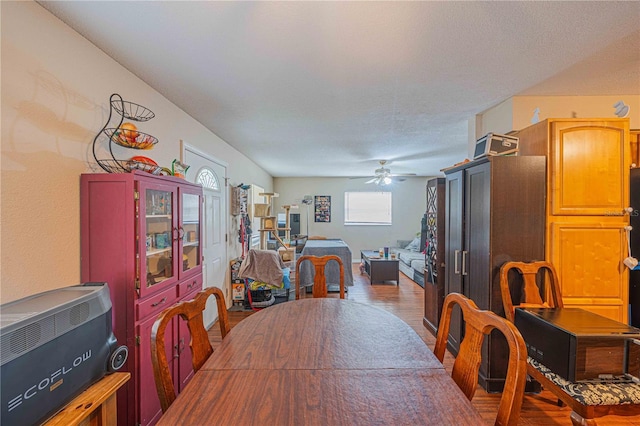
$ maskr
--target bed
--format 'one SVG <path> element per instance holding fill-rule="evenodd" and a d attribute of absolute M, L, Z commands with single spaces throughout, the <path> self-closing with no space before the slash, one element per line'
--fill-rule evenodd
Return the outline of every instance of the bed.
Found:
<path fill-rule="evenodd" d="M 301 255 L 312 255 L 316 256 L 333 255 L 339 256 L 343 262 L 345 278 L 345 287 L 353 286 L 352 261 L 352 254 L 348 245 L 342 240 L 328 240 L 308 240 L 302 250 Z M 327 280 L 327 288 L 329 292 L 339 291 L 339 267 L 336 262 L 331 262 L 327 264 L 326 274 Z M 314 275 L 313 268 L 310 262 L 303 262 L 300 266 L 300 280 L 301 286 L 307 287 L 313 285 L 313 277 Z"/>

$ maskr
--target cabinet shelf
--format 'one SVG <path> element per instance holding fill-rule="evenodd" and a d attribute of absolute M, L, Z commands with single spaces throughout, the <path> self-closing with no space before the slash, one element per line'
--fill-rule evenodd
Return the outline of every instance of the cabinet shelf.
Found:
<path fill-rule="evenodd" d="M 171 219 L 172 217 L 172 215 L 165 214 L 165 215 L 152 214 L 144 216 L 148 219 Z"/>
<path fill-rule="evenodd" d="M 185 242 L 183 243 L 183 247 L 192 247 L 197 246 L 199 245 L 199 241 L 196 241 L 192 242 Z"/>
<path fill-rule="evenodd" d="M 146 255 L 147 257 L 164 253 L 169 252 L 171 251 L 171 247 L 165 247 L 167 248 L 157 249 L 148 249 L 146 253 Z"/>

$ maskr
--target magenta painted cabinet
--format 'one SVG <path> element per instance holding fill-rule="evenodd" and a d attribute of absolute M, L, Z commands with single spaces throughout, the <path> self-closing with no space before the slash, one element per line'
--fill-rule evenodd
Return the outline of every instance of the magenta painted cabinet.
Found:
<path fill-rule="evenodd" d="M 119 342 L 128 346 L 129 356 L 125 367 L 132 375 L 132 380 L 118 392 L 118 425 L 151 425 L 159 419 L 161 412 L 155 387 L 150 355 L 150 337 L 151 327 L 160 311 L 180 300 L 191 299 L 202 287 L 202 252 L 201 248 L 202 188 L 178 178 L 159 176 L 137 171 L 132 173 L 86 174 L 81 175 L 81 278 L 83 282 L 103 281 L 108 283 L 111 294 L 114 332 Z M 187 327 L 177 319 L 166 346 L 168 358 L 172 360 L 172 370 L 177 390 L 182 389 L 192 375 L 189 345 L 190 338 Z"/>

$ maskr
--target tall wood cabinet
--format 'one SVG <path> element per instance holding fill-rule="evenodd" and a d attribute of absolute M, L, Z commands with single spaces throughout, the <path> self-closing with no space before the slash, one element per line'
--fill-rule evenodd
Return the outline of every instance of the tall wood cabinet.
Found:
<path fill-rule="evenodd" d="M 542 259 L 544 254 L 545 158 L 541 156 L 520 157 L 516 156 L 500 156 L 480 159 L 445 171 L 445 293 L 461 293 L 473 300 L 480 309 L 490 310 L 504 317 L 499 280 L 499 270 L 502 264 L 508 261 L 530 261 Z M 508 355 L 508 350 L 503 337 L 496 332 L 485 339 L 479 376 L 479 383 L 489 391 L 501 391 L 504 385 Z M 453 353 L 457 355 L 463 331 L 460 311 L 455 309 L 452 317 L 448 346 Z"/>
<path fill-rule="evenodd" d="M 202 287 L 202 253 L 201 248 L 202 188 L 175 177 L 161 177 L 135 171 L 121 174 L 82 174 L 81 179 L 81 275 L 82 281 L 106 281 L 111 290 L 113 329 L 118 341 L 128 346 L 129 357 L 124 368 L 131 373 L 131 379 L 118 394 L 118 425 L 147 425 L 156 423 L 162 413 L 156 391 L 151 361 L 150 344 L 151 328 L 159 312 L 180 300 L 191 299 Z M 192 375 L 189 332 L 184 321 L 176 319 L 168 331 L 166 350 L 178 392 L 188 382 Z"/>
<path fill-rule="evenodd" d="M 628 252 L 624 227 L 629 224 L 629 168 L 630 164 L 629 133 L 629 119 L 548 119 L 518 131 L 520 155 L 543 155 L 547 157 L 546 243 L 545 259 L 553 264 L 557 271 L 565 306 L 579 307 L 624 323 L 628 322 L 628 270 L 622 262 Z"/>
<path fill-rule="evenodd" d="M 631 167 L 636 168 L 640 167 L 640 129 L 634 129 L 630 131 L 630 147 Z"/>
<path fill-rule="evenodd" d="M 426 252 L 424 278 L 424 313 L 423 324 L 432 334 L 436 335 L 441 314 L 444 297 L 444 280 L 445 270 L 444 266 L 445 228 L 444 224 L 445 178 L 434 178 L 427 181 L 426 190 L 427 207 L 425 217 L 426 223 L 425 242 Z"/>
<path fill-rule="evenodd" d="M 630 213 L 630 224 L 632 228 L 629 236 L 630 240 L 631 255 L 635 258 L 640 260 L 640 168 L 634 168 L 630 170 L 630 204 L 633 209 Z M 636 327 L 640 327 L 640 270 L 634 270 L 629 271 L 629 296 L 631 317 L 629 323 Z"/>

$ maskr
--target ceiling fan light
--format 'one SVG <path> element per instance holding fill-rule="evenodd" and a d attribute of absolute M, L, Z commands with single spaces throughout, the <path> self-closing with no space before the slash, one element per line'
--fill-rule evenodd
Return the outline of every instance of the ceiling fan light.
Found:
<path fill-rule="evenodd" d="M 387 185 L 392 183 L 392 179 L 389 177 L 387 176 L 383 178 L 383 181 L 382 179 L 384 185 Z"/>

